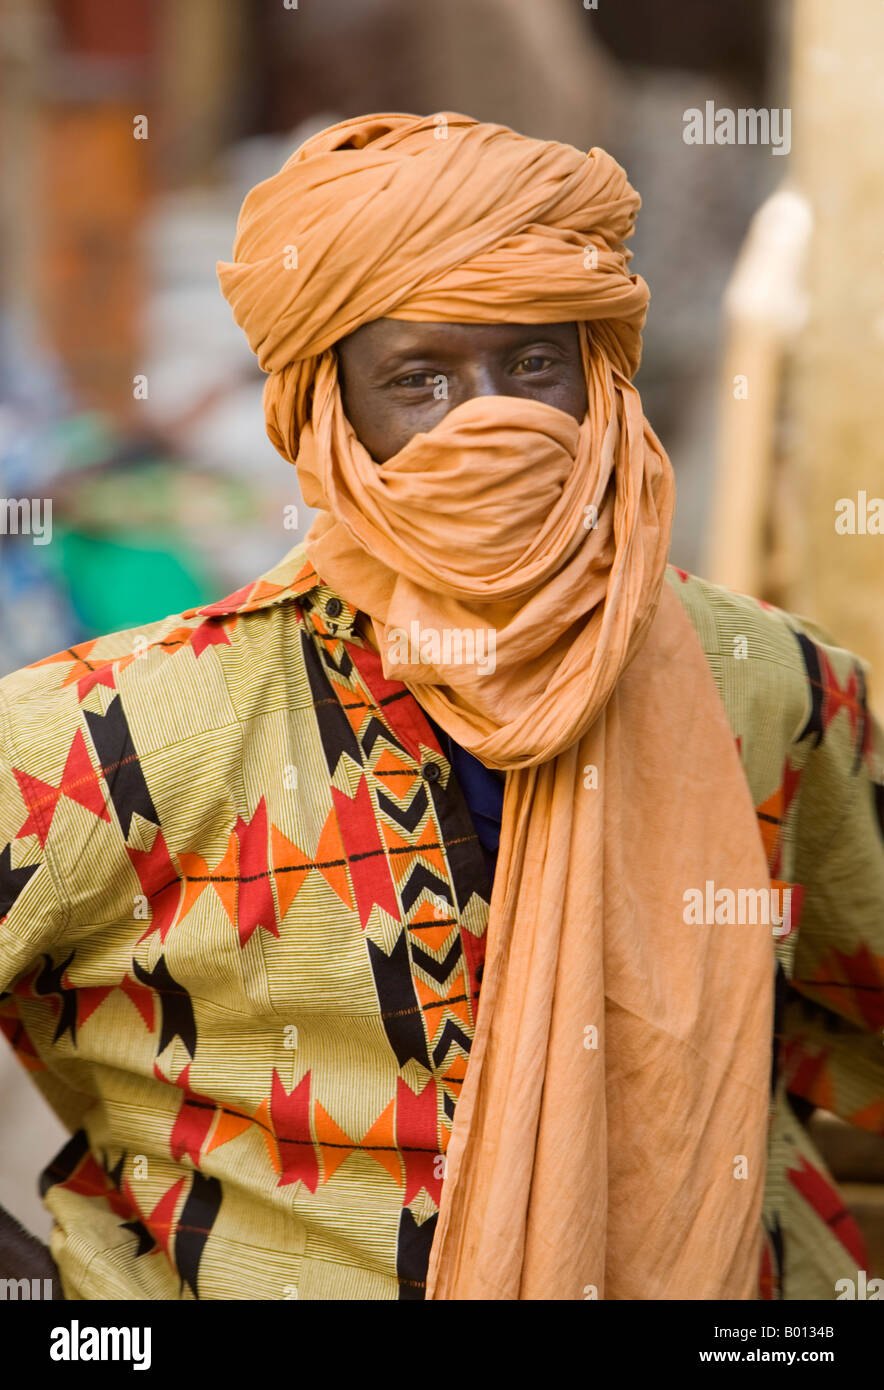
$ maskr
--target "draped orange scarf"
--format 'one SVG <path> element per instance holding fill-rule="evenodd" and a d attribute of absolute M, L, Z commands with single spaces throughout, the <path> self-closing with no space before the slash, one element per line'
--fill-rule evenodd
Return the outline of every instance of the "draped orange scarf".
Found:
<path fill-rule="evenodd" d="M 489 766 L 506 771 L 503 817 L 475 1036 L 446 1152 L 446 1170 L 428 1274 L 428 1299 L 707 1299 L 756 1297 L 761 1236 L 772 1019 L 773 955 L 770 927 L 686 924 L 684 895 L 695 888 L 769 890 L 770 880 L 748 788 L 708 664 L 691 625 L 664 579 L 674 501 L 673 470 L 632 386 L 649 295 L 625 248 L 640 201 L 615 160 L 444 112 L 432 117 L 377 115 L 341 123 L 313 137 L 243 203 L 232 263 L 218 265 L 222 288 L 267 375 L 265 407 L 269 437 L 297 470 L 305 501 L 320 510 L 307 538 L 307 554 L 324 580 L 369 618 L 386 677 L 403 682 L 438 724 Z M 589 402 L 583 423 L 539 401 L 483 396 L 463 403 L 379 466 L 359 443 L 342 410 L 333 343 L 363 323 L 382 316 L 418 321 L 578 323 Z"/>

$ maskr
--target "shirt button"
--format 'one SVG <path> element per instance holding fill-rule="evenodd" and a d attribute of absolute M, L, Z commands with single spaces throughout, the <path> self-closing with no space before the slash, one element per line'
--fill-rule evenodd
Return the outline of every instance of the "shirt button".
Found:
<path fill-rule="evenodd" d="M 343 606 L 341 600 L 335 597 L 330 598 L 325 607 L 326 614 L 332 619 L 336 618 L 341 614 Z"/>
<path fill-rule="evenodd" d="M 438 764 L 434 762 L 427 762 L 422 767 L 422 776 L 429 782 L 433 782 L 438 781 L 441 775 L 441 770 Z"/>

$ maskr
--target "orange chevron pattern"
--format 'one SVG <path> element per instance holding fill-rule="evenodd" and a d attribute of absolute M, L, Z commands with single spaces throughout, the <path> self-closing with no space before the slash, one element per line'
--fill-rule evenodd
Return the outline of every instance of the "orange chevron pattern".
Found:
<path fill-rule="evenodd" d="M 238 1242 L 252 1297 L 280 1298 L 284 1276 L 314 1299 L 354 1295 L 421 1298 L 442 1189 L 444 1162 L 474 1039 L 489 903 L 489 877 L 461 787 L 420 707 L 358 637 L 355 611 L 326 588 L 298 546 L 280 565 L 222 601 L 54 655 L 0 683 L 0 701 L 15 751 L 0 790 L 0 923 L 13 970 L 1 984 L 0 1027 L 39 1083 L 98 1100 L 43 1178 L 46 1204 L 80 1251 L 89 1248 L 89 1297 L 243 1297 L 241 1269 L 228 1252 Z M 884 1132 L 884 1114 L 868 1045 L 884 1024 L 884 937 L 864 911 L 876 894 L 882 855 L 871 788 L 856 797 L 850 836 L 840 836 L 834 818 L 874 765 L 862 674 L 850 654 L 805 636 L 796 620 L 673 571 L 668 578 L 704 638 L 735 625 L 761 638 L 750 707 L 730 689 L 734 663 L 709 650 L 752 795 L 774 885 L 793 890 L 792 936 L 777 942 L 789 1024 L 778 1029 L 780 1083 L 867 1129 Z M 795 1262 L 783 1261 L 796 1222 L 850 1254 L 837 1204 L 793 1125 L 773 1149 L 762 1292 L 794 1296 Z M 854 837 L 867 882 L 852 883 L 849 863 L 833 864 L 844 919 L 824 919 L 803 840 L 810 818 L 813 843 L 843 854 Z M 134 1170 L 133 1132 L 149 1157 L 149 1173 Z M 784 705 L 762 699 L 768 673 Z M 865 1048 L 862 1070 L 851 1064 L 857 1042 Z M 788 1182 L 788 1212 L 777 1205 Z M 284 774 L 296 762 L 297 786 Z"/>

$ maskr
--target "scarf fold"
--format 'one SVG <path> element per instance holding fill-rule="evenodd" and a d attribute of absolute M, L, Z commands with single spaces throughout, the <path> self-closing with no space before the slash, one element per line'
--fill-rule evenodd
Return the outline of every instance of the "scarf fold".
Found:
<path fill-rule="evenodd" d="M 374 116 L 343 123 L 311 139 L 243 204 L 232 264 L 218 266 L 222 287 L 268 375 L 264 402 L 270 439 L 296 467 L 305 501 L 320 511 L 307 537 L 307 554 L 324 581 L 369 617 L 386 677 L 400 681 L 453 739 L 506 777 L 502 828 L 474 1040 L 446 1151 L 446 1173 L 428 1273 L 428 1299 L 752 1298 L 758 1285 L 772 1020 L 773 952 L 769 926 L 687 925 L 684 894 L 699 887 L 769 892 L 770 878 L 749 792 L 705 655 L 664 575 L 674 503 L 672 468 L 633 387 L 648 288 L 625 268 L 638 197 L 613 159 L 442 113 L 439 117 Z M 379 466 L 360 445 L 342 410 L 333 342 L 377 316 L 459 322 L 578 322 L 589 407 L 582 424 L 547 404 L 507 396 L 465 401 Z"/>

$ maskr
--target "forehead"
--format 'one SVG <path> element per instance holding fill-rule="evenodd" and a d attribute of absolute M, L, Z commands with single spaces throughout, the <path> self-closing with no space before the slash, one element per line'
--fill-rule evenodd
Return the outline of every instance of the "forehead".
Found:
<path fill-rule="evenodd" d="M 345 361 L 355 363 L 384 362 L 421 355 L 446 356 L 453 358 L 508 351 L 533 343 L 551 342 L 577 351 L 578 341 L 576 323 L 540 324 L 468 324 L 448 322 L 412 322 L 383 318 L 364 325 L 337 343 L 336 348 Z"/>

